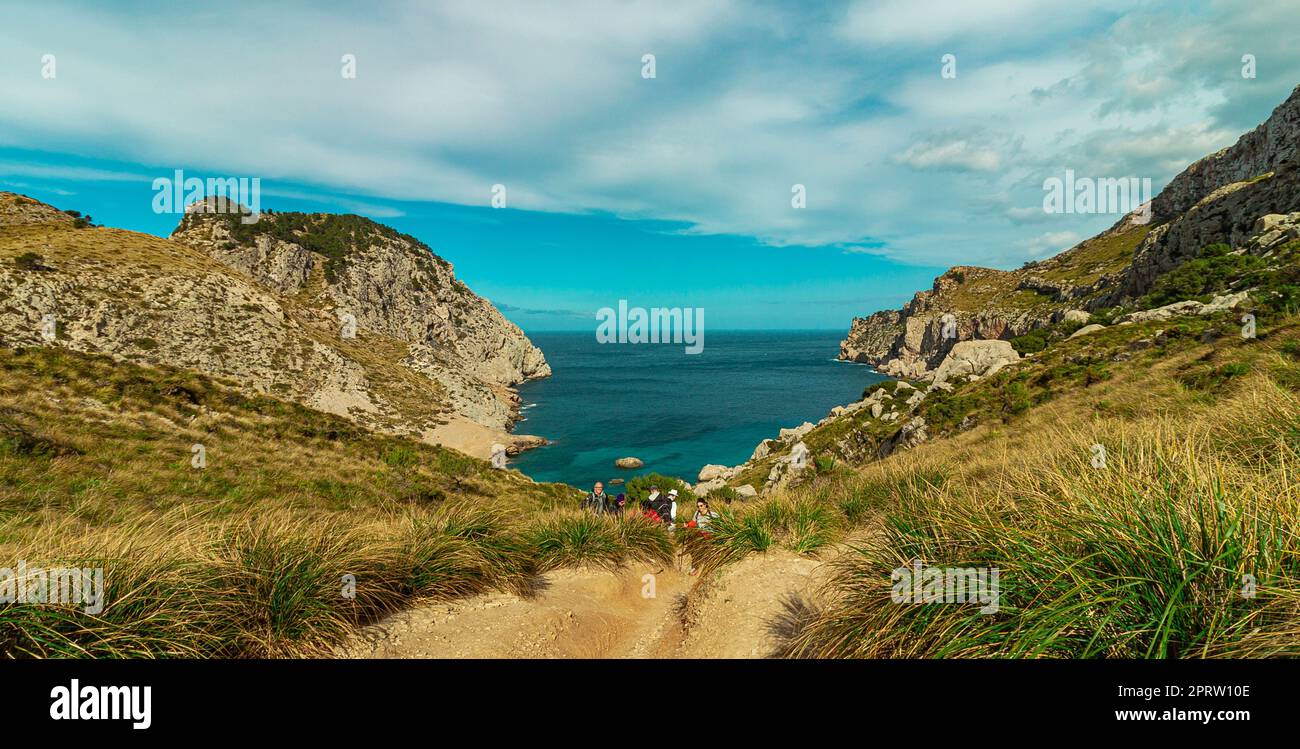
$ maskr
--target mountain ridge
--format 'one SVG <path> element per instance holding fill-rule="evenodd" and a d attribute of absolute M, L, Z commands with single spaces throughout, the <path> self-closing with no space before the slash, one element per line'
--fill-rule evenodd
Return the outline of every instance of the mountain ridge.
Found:
<path fill-rule="evenodd" d="M 956 342 L 975 339 L 1009 339 L 1062 321 L 1072 310 L 1081 313 L 1134 304 L 1159 277 L 1195 257 L 1202 247 L 1222 241 L 1238 248 L 1256 234 L 1260 217 L 1300 212 L 1300 90 L 1298 86 L 1259 127 L 1242 135 L 1235 144 L 1193 162 L 1151 200 L 1149 224 L 1139 223 L 1144 207 L 1120 218 L 1112 227 L 1048 259 L 1012 271 L 956 266 L 937 277 L 931 289 L 919 292 L 901 309 L 879 311 L 853 320 L 840 348 L 839 359 L 870 364 L 890 376 L 921 378 L 933 373 Z M 950 313 L 956 320 L 955 336 L 943 336 L 942 317 Z"/>
<path fill-rule="evenodd" d="M 0 290 L 10 302 L 0 310 L 0 337 L 8 346 L 58 345 L 135 360 L 169 363 L 236 380 L 260 392 L 271 393 L 349 418 L 381 432 L 405 434 L 486 457 L 493 441 L 526 448 L 541 439 L 508 433 L 519 414 L 514 384 L 551 374 L 543 355 L 512 322 L 454 277 L 453 267 L 418 240 L 361 217 L 326 214 L 266 214 L 236 234 L 229 230 L 234 212 L 212 212 L 222 207 L 208 201 L 191 207 L 169 239 L 103 227 L 84 227 L 67 213 L 24 196 L 0 192 L 0 252 L 14 260 L 0 263 Z M 56 321 L 52 342 L 40 330 L 47 314 Z M 355 321 L 355 338 L 344 334 L 349 319 Z M 339 258 L 321 253 L 340 248 Z"/>

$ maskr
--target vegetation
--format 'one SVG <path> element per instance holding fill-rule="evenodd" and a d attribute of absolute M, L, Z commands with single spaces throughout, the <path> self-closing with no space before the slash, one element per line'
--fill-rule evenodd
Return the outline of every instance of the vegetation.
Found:
<path fill-rule="evenodd" d="M 0 351 L 0 558 L 42 566 L 102 567 L 108 602 L 99 615 L 74 606 L 0 603 L 0 655 L 55 657 L 226 657 L 324 655 L 362 624 L 428 597 L 447 598 L 497 588 L 528 591 L 539 573 L 568 565 L 614 566 L 632 560 L 666 561 L 673 544 L 662 525 L 584 516 L 576 510 L 580 493 L 560 485 L 537 484 L 451 450 L 368 432 L 347 420 L 268 397 L 245 393 L 230 384 L 181 370 L 140 366 L 54 348 Z M 192 446 L 206 448 L 206 467 L 194 468 Z"/>
<path fill-rule="evenodd" d="M 1293 313 L 1300 305 L 1300 241 L 1287 244 L 1267 257 L 1233 252 L 1227 244 L 1214 244 L 1204 247 L 1197 257 L 1158 277 L 1149 293 L 1141 300 L 1140 305 L 1145 308 L 1157 307 L 1188 299 L 1207 301 L 1215 294 L 1251 289 L 1253 298 L 1268 310 Z"/>
<path fill-rule="evenodd" d="M 13 260 L 14 265 L 20 270 L 25 271 L 48 271 L 53 269 L 45 265 L 45 260 L 41 255 L 34 252 L 25 252 L 16 256 Z"/>
<path fill-rule="evenodd" d="M 233 241 L 239 244 L 251 244 L 257 236 L 266 235 L 283 242 L 297 244 L 326 258 L 324 269 L 327 281 L 334 282 L 346 268 L 350 257 L 359 249 L 374 244 L 380 240 L 403 241 L 422 250 L 429 260 L 446 266 L 446 262 L 432 253 L 427 246 L 415 238 L 363 217 L 351 214 L 332 214 L 276 213 L 267 211 L 255 223 L 243 223 L 244 214 L 231 212 L 227 213 L 187 214 L 182 225 L 183 229 L 191 227 L 194 222 L 207 219 L 222 221 Z"/>
<path fill-rule="evenodd" d="M 724 511 L 710 538 L 685 533 L 680 541 L 706 571 L 776 548 L 814 554 L 841 547 L 825 589 L 830 593 L 785 644 L 781 654 L 797 657 L 1292 657 L 1300 654 L 1300 504 L 1293 473 L 1300 452 L 1300 323 L 1294 318 L 1268 318 L 1255 340 L 1212 333 L 1236 319 L 1227 315 L 1121 326 L 1049 346 L 1044 354 L 1019 367 L 927 398 L 926 420 L 940 431 L 962 415 L 994 413 L 1000 417 L 847 472 L 810 478 L 805 484 Z M 980 605 L 894 603 L 893 571 L 919 562 L 927 567 L 999 569 L 999 610 L 981 614 Z M 1000 427 L 1010 417 L 1017 421 L 1015 430 Z M 1106 458 L 1096 464 L 1097 444 Z"/>
<path fill-rule="evenodd" d="M 1293 657 L 1300 653 L 1300 507 L 1292 471 L 1300 452 L 1300 401 L 1264 379 L 1254 379 L 1250 388 L 1219 408 L 1133 422 L 1117 419 L 1047 425 L 1033 437 L 1037 449 L 1025 451 L 1005 438 L 923 446 L 901 460 L 868 469 L 861 481 L 885 487 L 872 533 L 839 561 L 832 585 L 840 594 L 790 642 L 787 654 L 804 657 Z M 996 613 L 980 613 L 980 605 L 898 604 L 891 599 L 891 572 L 918 559 L 928 566 L 999 569 L 999 607 Z M 955 468 L 946 481 L 909 486 L 899 477 Z M 1089 463 L 1093 444 L 1105 445 L 1107 459 L 1101 468 Z M 833 507 L 841 490 L 821 500 Z"/>
<path fill-rule="evenodd" d="M 1012 338 L 1010 342 L 1013 348 L 1021 355 L 1040 352 L 1046 349 L 1050 345 L 1069 338 L 1071 334 L 1084 327 L 1085 323 L 1075 322 L 1062 322 L 1033 330 L 1023 335 Z"/>
<path fill-rule="evenodd" d="M 677 478 L 656 473 L 649 473 L 636 476 L 627 481 L 624 490 L 629 506 L 647 499 L 652 486 L 657 486 L 662 494 L 666 494 L 674 488 L 679 492 L 678 499 L 679 510 L 692 507 L 696 497 L 689 484 Z"/>

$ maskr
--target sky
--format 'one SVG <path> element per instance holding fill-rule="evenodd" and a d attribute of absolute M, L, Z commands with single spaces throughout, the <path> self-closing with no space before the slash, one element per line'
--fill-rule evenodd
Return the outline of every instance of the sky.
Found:
<path fill-rule="evenodd" d="M 1113 224 L 1120 216 L 1044 213 L 1044 180 L 1065 175 L 1151 178 L 1155 190 L 1194 160 L 1226 146 L 1263 120 L 1300 81 L 1292 2 L 1150 2 L 1027 0 L 856 0 L 801 4 L 707 0 L 634 2 L 92 3 L 6 2 L 0 33 L 0 187 L 94 216 L 96 223 L 166 236 L 179 216 L 153 212 L 153 180 L 182 168 L 187 176 L 260 178 L 262 208 L 358 213 L 414 235 L 455 265 L 458 276 L 527 330 L 595 328 L 595 310 L 618 305 L 702 308 L 710 328 L 847 328 L 851 317 L 901 305 L 952 264 L 1010 268 L 1053 254 Z M 505 207 L 493 207 L 494 186 L 504 186 Z M 1243 76 L 1245 55 L 1254 59 L 1253 77 Z"/>

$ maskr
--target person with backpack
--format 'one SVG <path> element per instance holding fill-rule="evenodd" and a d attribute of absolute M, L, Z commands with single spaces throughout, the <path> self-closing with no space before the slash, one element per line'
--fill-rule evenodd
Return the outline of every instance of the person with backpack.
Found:
<path fill-rule="evenodd" d="M 668 526 L 671 531 L 675 526 L 675 521 L 677 510 L 677 503 L 678 491 L 675 487 L 668 492 L 667 510 L 667 514 L 664 518 L 664 521 Z"/>
<path fill-rule="evenodd" d="M 673 501 L 667 496 L 661 494 L 658 485 L 652 485 L 650 488 L 650 493 L 645 503 L 646 508 L 657 515 L 660 522 L 667 523 L 671 529 Z M 669 495 L 675 495 L 676 490 L 672 490 Z"/>
<path fill-rule="evenodd" d="M 604 487 L 602 482 L 598 481 L 593 485 L 593 491 L 587 495 L 582 502 L 582 508 L 587 511 L 597 515 L 613 513 L 613 501 L 604 491 Z"/>

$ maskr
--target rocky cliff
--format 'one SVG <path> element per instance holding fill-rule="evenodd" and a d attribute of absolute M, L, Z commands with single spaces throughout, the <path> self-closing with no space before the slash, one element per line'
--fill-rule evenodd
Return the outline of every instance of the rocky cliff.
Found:
<path fill-rule="evenodd" d="M 87 227 L 61 211 L 20 195 L 0 193 L 0 342 L 8 346 L 58 345 L 143 361 L 164 362 L 230 378 L 259 391 L 282 395 L 383 431 L 413 435 L 485 456 L 491 442 L 534 441 L 505 435 L 517 415 L 517 399 L 510 386 L 551 373 L 541 352 L 491 305 L 454 277 L 452 266 L 411 237 L 357 216 L 265 213 L 256 224 L 242 224 L 230 207 L 219 203 L 193 205 L 169 240 L 102 227 Z"/>
<path fill-rule="evenodd" d="M 1247 252 L 1260 234 L 1259 222 L 1265 216 L 1290 214 L 1300 210 L 1300 91 L 1298 87 L 1259 128 L 1242 136 L 1236 144 L 1197 161 L 1173 179 L 1152 201 L 1150 222 L 1142 224 L 1136 212 L 1124 217 L 1108 230 L 1052 258 L 1011 271 L 955 266 L 937 279 L 932 289 L 918 293 L 903 309 L 882 311 L 854 320 L 840 350 L 840 359 L 872 364 L 883 373 L 899 377 L 928 377 L 958 341 L 987 338 L 1009 339 L 1076 315 L 1086 318 L 1089 311 L 1135 304 L 1151 287 L 1156 278 L 1192 258 L 1205 246 L 1222 242 Z"/>

